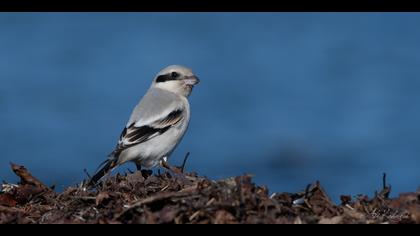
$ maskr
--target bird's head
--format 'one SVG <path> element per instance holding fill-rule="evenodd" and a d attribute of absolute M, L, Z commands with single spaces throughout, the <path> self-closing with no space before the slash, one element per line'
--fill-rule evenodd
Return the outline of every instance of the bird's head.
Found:
<path fill-rule="evenodd" d="M 187 97 L 191 94 L 193 87 L 200 82 L 200 81 L 196 75 L 194 75 L 191 69 L 183 66 L 177 65 L 171 65 L 161 70 L 156 76 L 153 82 L 152 86 L 175 93 L 176 94 Z"/>

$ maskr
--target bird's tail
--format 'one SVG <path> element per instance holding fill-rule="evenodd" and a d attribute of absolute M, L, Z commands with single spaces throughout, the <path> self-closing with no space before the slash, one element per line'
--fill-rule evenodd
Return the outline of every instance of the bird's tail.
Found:
<path fill-rule="evenodd" d="M 118 158 L 112 157 L 111 158 L 105 161 L 99 166 L 97 171 L 96 172 L 93 177 L 90 178 L 86 186 L 89 188 L 91 188 L 97 185 L 99 181 L 117 166 L 117 162 Z"/>

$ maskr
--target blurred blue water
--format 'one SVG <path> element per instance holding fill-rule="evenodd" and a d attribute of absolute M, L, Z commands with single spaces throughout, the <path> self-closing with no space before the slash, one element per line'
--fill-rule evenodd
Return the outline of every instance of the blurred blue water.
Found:
<path fill-rule="evenodd" d="M 92 172 L 114 147 L 117 139 L 133 107 L 148 88 L 154 75 L 162 68 L 170 64 L 183 64 L 193 68 L 202 81 L 191 96 L 192 118 L 189 131 L 171 159 L 171 163 L 179 164 L 188 150 L 191 154 L 187 168 L 213 178 L 220 178 L 252 172 L 257 183 L 267 185 L 271 191 L 298 191 L 304 189 L 306 185 L 318 179 L 336 201 L 340 194 L 372 193 L 380 188 L 382 171 L 387 173 L 394 192 L 413 191 L 420 185 L 419 127 L 420 113 L 420 13 L 409 13 L 216 13 L 0 13 L 0 24 L 0 179 L 16 181 L 8 166 L 10 161 L 25 165 L 37 176 L 47 183 L 62 187 L 80 182 L 84 177 L 83 168 Z M 126 165 L 121 170 L 134 169 L 133 165 Z"/>

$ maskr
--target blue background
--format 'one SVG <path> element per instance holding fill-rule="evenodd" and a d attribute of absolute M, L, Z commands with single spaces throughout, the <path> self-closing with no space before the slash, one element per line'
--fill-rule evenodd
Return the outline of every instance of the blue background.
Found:
<path fill-rule="evenodd" d="M 420 115 L 420 13 L 184 13 L 0 13 L 0 180 L 18 181 L 9 168 L 10 161 L 25 165 L 39 178 L 49 184 L 56 184 L 59 188 L 78 183 L 85 178 L 84 167 L 92 173 L 115 146 L 117 139 L 133 108 L 148 88 L 155 74 L 169 64 L 181 64 L 191 67 L 201 80 L 191 96 L 192 117 L 189 130 L 170 160 L 171 164 L 180 164 L 186 152 L 192 152 L 186 168 L 215 179 L 248 173 L 255 174 L 255 182 L 269 186 L 271 192 L 300 191 L 309 183 L 319 180 L 336 201 L 340 194 L 371 194 L 381 187 L 381 174 L 386 171 L 394 193 L 415 190 L 420 184 L 419 127 Z M 134 169 L 134 165 L 128 164 L 119 170 Z"/>

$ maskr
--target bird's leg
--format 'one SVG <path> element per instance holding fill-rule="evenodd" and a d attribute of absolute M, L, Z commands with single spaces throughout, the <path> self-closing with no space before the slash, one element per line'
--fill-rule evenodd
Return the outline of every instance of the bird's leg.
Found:
<path fill-rule="evenodd" d="M 153 174 L 153 171 L 149 169 L 143 169 L 140 161 L 136 161 L 135 164 L 138 172 L 139 171 L 140 171 L 143 177 L 146 179 Z"/>
<path fill-rule="evenodd" d="M 135 162 L 135 163 L 137 170 L 137 171 L 141 171 L 142 169 L 141 163 L 139 162 Z"/>

